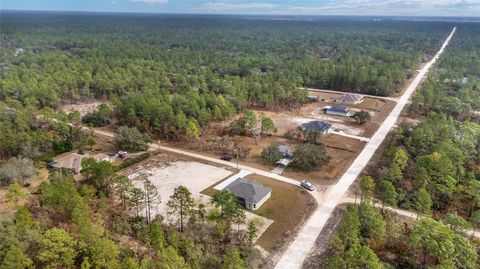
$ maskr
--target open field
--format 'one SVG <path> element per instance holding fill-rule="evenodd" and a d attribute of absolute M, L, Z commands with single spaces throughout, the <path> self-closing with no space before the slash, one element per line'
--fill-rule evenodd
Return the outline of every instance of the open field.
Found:
<path fill-rule="evenodd" d="M 318 186 L 328 186 L 334 184 L 338 178 L 345 170 L 365 144 L 365 142 L 350 138 L 333 134 L 326 134 L 321 137 L 320 141 L 325 144 L 327 152 L 331 159 L 329 163 L 318 171 L 306 172 L 297 171 L 287 168 L 282 175 L 299 180 L 307 179 Z M 277 143 L 282 144 L 286 143 L 290 145 L 293 151 L 298 144 L 297 142 L 289 142 L 285 138 L 277 136 L 265 136 L 260 139 L 256 145 L 251 137 L 240 137 L 242 142 L 251 146 L 250 156 L 243 160 L 232 159 L 232 162 L 271 172 L 275 167 L 263 164 L 260 158 L 261 151 L 266 147 L 272 143 Z M 189 151 L 215 158 L 220 158 L 222 153 L 214 151 L 198 151 L 194 149 L 190 149 Z M 173 144 L 172 145 L 181 147 L 181 145 Z"/>

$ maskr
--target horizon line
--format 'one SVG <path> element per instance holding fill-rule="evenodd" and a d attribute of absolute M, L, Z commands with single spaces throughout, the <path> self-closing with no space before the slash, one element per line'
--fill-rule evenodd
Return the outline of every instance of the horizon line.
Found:
<path fill-rule="evenodd" d="M 383 15 L 379 14 L 373 15 L 366 15 L 360 14 L 356 15 L 350 14 L 283 14 L 263 14 L 233 13 L 211 13 L 189 12 L 153 12 L 131 11 L 96 11 L 64 10 L 31 9 L 4 9 L 0 8 L 0 12 L 63 12 L 68 13 L 95 13 L 126 14 L 141 14 L 164 15 L 204 15 L 227 16 L 268 16 L 272 17 L 279 16 L 302 17 L 310 16 L 325 17 L 376 17 L 419 18 L 471 18 L 480 19 L 480 16 L 447 15 Z"/>

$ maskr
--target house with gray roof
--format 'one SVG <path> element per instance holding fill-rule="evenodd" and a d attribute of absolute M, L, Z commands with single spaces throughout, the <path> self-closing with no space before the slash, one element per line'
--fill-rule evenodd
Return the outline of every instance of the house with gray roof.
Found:
<path fill-rule="evenodd" d="M 324 108 L 325 113 L 331 115 L 346 117 L 350 117 L 351 115 L 348 108 L 342 105 L 336 105 L 332 106 L 328 106 Z"/>
<path fill-rule="evenodd" d="M 336 99 L 334 100 L 338 103 L 357 104 L 361 103 L 363 100 L 363 96 L 361 95 L 351 93 L 347 93 Z"/>
<path fill-rule="evenodd" d="M 252 210 L 256 210 L 262 206 L 271 196 L 271 188 L 266 187 L 261 184 L 255 180 L 249 181 L 243 178 L 238 178 L 228 185 L 225 189 L 235 194 L 240 203 L 241 203 L 248 209 Z"/>
<path fill-rule="evenodd" d="M 308 131 L 315 131 L 321 134 L 324 134 L 328 132 L 328 131 L 332 126 L 333 125 L 327 122 L 316 120 L 301 124 L 300 129 L 305 132 Z"/>

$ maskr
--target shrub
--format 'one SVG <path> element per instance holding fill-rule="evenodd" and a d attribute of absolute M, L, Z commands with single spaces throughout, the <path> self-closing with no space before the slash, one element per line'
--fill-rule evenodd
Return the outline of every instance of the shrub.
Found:
<path fill-rule="evenodd" d="M 126 159 L 124 162 L 119 165 L 117 169 L 119 170 L 123 169 L 140 162 L 149 158 L 150 157 L 150 153 L 147 152 L 131 158 Z"/>
<path fill-rule="evenodd" d="M 126 150 L 139 151 L 145 150 L 148 148 L 148 144 L 151 140 L 149 136 L 141 133 L 138 129 L 134 127 L 130 128 L 130 127 L 123 126 L 118 128 L 117 133 L 114 139 L 114 143 L 116 147 L 122 150 Z"/>
<path fill-rule="evenodd" d="M 297 169 L 305 171 L 309 171 L 316 170 L 323 166 L 323 165 L 327 164 L 330 158 L 327 154 L 324 145 L 320 144 L 305 143 L 298 146 L 295 150 L 293 154 L 293 159 L 291 163 L 291 166 Z"/>
<path fill-rule="evenodd" d="M 355 113 L 354 113 L 353 117 L 356 121 L 358 124 L 362 124 L 366 123 L 366 122 L 371 120 L 371 116 L 369 112 L 363 110 Z"/>
<path fill-rule="evenodd" d="M 273 143 L 268 146 L 269 147 L 264 148 L 262 152 L 261 153 L 261 158 L 263 162 L 264 163 L 268 165 L 275 165 L 277 161 L 283 158 L 282 153 L 278 150 L 278 146 L 280 146 L 276 143 Z"/>

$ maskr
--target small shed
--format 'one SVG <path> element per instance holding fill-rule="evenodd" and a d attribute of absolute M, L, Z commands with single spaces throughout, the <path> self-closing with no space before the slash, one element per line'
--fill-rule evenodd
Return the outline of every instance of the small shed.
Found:
<path fill-rule="evenodd" d="M 284 168 L 288 166 L 288 165 L 291 161 L 291 159 L 289 159 L 283 158 L 285 159 L 280 159 L 276 164 L 281 167 Z"/>
<path fill-rule="evenodd" d="M 252 210 L 256 210 L 262 206 L 271 196 L 271 188 L 265 187 L 260 183 L 254 180 L 250 181 L 243 178 L 238 178 L 228 185 L 225 189 L 235 194 L 240 203 L 241 203 L 248 209 Z"/>

